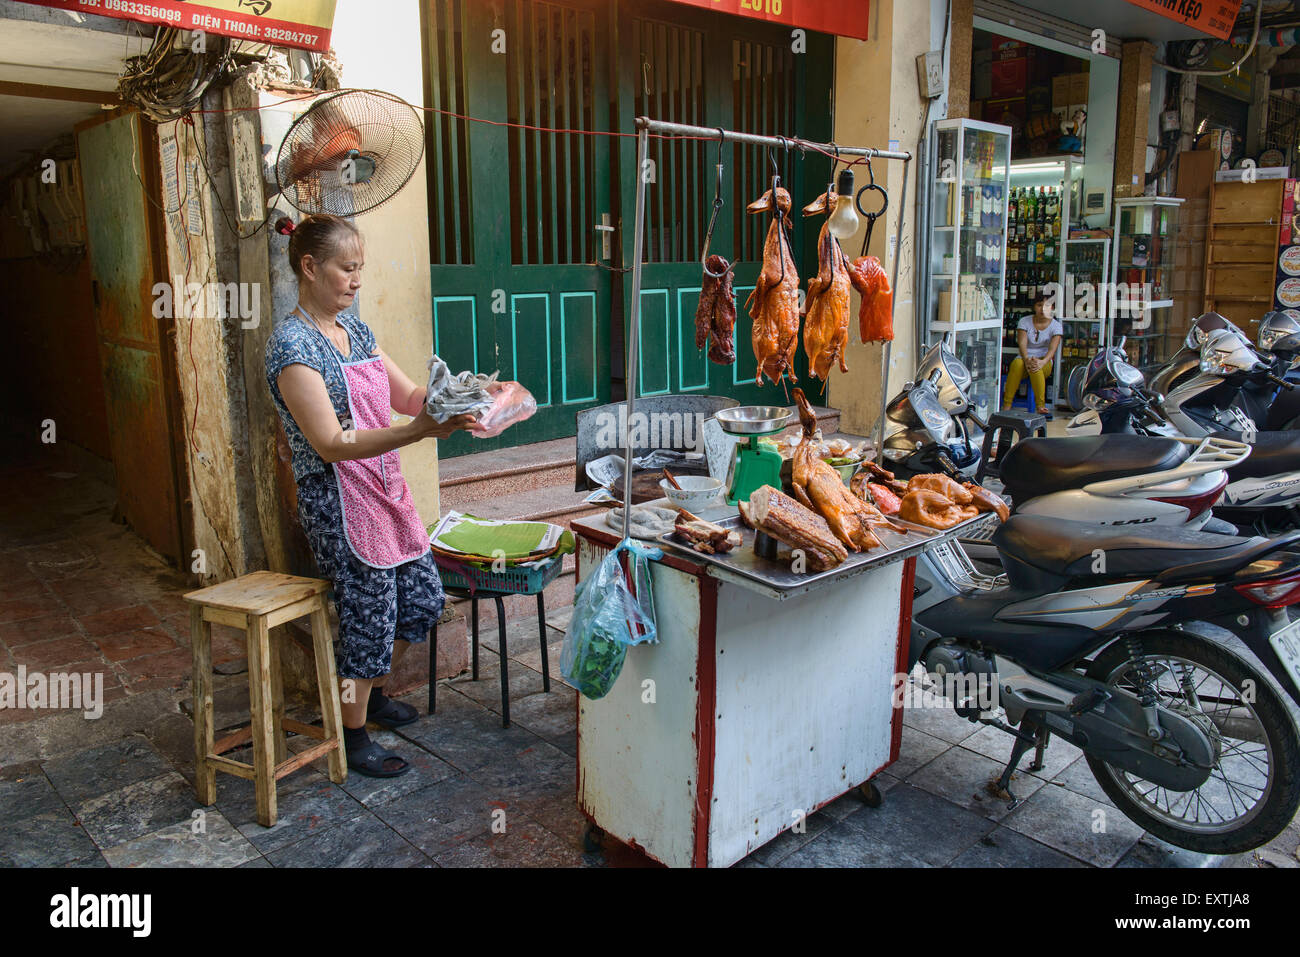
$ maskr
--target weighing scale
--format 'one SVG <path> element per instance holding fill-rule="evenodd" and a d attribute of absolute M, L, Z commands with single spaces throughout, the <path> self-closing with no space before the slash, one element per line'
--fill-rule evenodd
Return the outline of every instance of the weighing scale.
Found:
<path fill-rule="evenodd" d="M 714 415 L 721 429 L 728 434 L 745 437 L 749 441 L 736 444 L 726 479 L 726 503 L 732 505 L 748 500 L 753 492 L 765 484 L 781 489 L 782 455 L 774 448 L 761 444 L 759 438 L 781 432 L 795 415 L 793 410 L 781 407 L 745 406 L 720 410 Z"/>

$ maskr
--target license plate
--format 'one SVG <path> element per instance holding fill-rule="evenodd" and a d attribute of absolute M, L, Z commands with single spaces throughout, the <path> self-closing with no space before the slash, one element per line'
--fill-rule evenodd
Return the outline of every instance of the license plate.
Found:
<path fill-rule="evenodd" d="M 1290 675 L 1297 688 L 1300 688 L 1300 621 L 1296 621 L 1271 635 L 1269 640 L 1271 645 L 1278 655 L 1284 667 Z"/>

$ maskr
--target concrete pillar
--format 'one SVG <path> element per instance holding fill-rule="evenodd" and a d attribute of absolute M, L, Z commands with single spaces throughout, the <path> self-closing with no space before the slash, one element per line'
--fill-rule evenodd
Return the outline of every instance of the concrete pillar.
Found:
<path fill-rule="evenodd" d="M 1151 111 L 1153 44 L 1147 41 L 1129 41 L 1122 45 L 1115 151 L 1114 194 L 1116 198 L 1140 196 L 1144 193 L 1149 120 Z"/>
<path fill-rule="evenodd" d="M 915 151 L 922 129 L 924 105 L 918 90 L 915 57 L 932 47 L 930 5 L 900 0 L 883 0 L 872 8 L 874 23 L 871 41 L 838 38 L 836 50 L 834 140 L 839 143 L 887 148 Z M 899 215 L 905 216 L 897 284 L 894 289 L 894 335 L 889 382 L 881 382 L 883 348 L 880 344 L 864 345 L 858 339 L 858 295 L 852 294 L 849 343 L 846 358 L 849 373 L 832 372 L 827 402 L 842 411 L 841 430 L 867 436 L 879 416 L 882 394 L 898 388 L 912 371 L 915 320 L 913 298 L 917 170 L 918 162 L 914 158 L 905 197 L 902 192 L 903 163 L 878 161 L 874 166 L 875 182 L 884 185 L 889 195 L 889 211 L 875 223 L 869 253 L 878 257 L 892 277 L 894 252 L 892 247 Z M 859 253 L 866 225 L 843 246 L 852 259 Z M 858 186 L 865 182 L 865 167 L 855 167 Z M 957 42 L 954 36 L 954 65 Z"/>
<path fill-rule="evenodd" d="M 947 117 L 970 117 L 970 91 L 973 45 L 973 0 L 952 0 L 950 32 L 950 72 Z"/>

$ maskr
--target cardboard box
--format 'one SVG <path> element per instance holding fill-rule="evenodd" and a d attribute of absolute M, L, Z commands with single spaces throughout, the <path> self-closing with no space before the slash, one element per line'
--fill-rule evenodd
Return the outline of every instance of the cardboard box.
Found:
<path fill-rule="evenodd" d="M 1054 77 L 1052 81 L 1052 95 L 1051 102 L 1053 108 L 1064 109 L 1070 101 L 1070 74 L 1061 74 Z"/>
<path fill-rule="evenodd" d="M 1089 73 L 1077 73 L 1069 75 L 1069 90 L 1068 103 L 1087 103 L 1089 98 Z"/>

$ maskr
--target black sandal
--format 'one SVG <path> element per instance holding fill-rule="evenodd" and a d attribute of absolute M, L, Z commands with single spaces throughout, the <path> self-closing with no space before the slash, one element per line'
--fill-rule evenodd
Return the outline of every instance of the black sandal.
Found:
<path fill-rule="evenodd" d="M 379 710 L 366 716 L 367 722 L 373 722 L 387 729 L 393 729 L 405 726 L 415 722 L 419 719 L 419 712 L 409 704 L 388 698 Z"/>
<path fill-rule="evenodd" d="M 347 760 L 349 768 L 365 776 L 380 778 L 390 778 L 399 776 L 410 770 L 410 764 L 391 750 L 384 749 L 372 740 L 362 747 L 347 751 Z M 400 767 L 393 769 L 385 767 L 386 763 L 391 760 L 401 762 Z"/>

